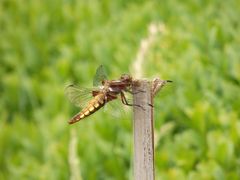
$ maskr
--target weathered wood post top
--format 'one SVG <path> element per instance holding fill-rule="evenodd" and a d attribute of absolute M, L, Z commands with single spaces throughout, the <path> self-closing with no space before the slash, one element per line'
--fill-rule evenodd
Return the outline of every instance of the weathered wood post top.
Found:
<path fill-rule="evenodd" d="M 153 107 L 153 98 L 155 95 L 166 83 L 172 81 L 166 80 L 160 80 L 159 78 L 155 78 L 153 81 L 143 80 L 135 80 L 133 84 L 133 103 L 141 107 L 135 106 L 133 108 L 133 112 L 134 144 L 134 180 L 154 180 L 155 176 L 154 163 L 154 130 Z"/>

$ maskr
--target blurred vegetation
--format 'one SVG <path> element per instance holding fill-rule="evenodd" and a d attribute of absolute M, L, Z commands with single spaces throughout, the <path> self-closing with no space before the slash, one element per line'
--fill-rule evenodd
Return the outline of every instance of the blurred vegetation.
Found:
<path fill-rule="evenodd" d="M 72 0 L 67 1 L 45 0 L 40 1 L 6 0 L 0 0 L 0 7 L 0 155 L 0 179 L 67 179 L 71 177 L 86 179 L 132 179 L 132 163 L 133 159 L 131 110 L 117 120 L 110 113 L 98 112 L 87 119 L 71 126 L 67 124 L 68 119 L 79 110 L 71 105 L 64 95 L 64 87 L 71 82 L 90 87 L 95 70 L 100 64 L 104 64 L 111 78 L 118 78 L 123 72 L 128 72 L 136 56 L 141 40 L 147 36 L 149 24 L 153 22 L 160 23 L 164 29 L 158 34 L 146 55 L 143 69 L 145 78 L 158 75 L 163 79 L 170 79 L 175 82 L 164 89 L 155 99 L 155 120 L 156 148 L 155 159 L 156 179 L 201 179 L 208 180 L 239 179 L 240 175 L 240 57 L 240 3 L 236 0 L 223 1 L 219 0 L 205 1 L 196 0 L 178 1 L 174 0 L 162 1 L 155 0 L 149 1 L 101 0 L 78 1 Z M 77 137 L 76 146 L 75 151 L 70 149 L 73 136 Z M 78 162 L 72 163 L 70 158 L 73 154 L 68 152 L 75 152 Z"/>

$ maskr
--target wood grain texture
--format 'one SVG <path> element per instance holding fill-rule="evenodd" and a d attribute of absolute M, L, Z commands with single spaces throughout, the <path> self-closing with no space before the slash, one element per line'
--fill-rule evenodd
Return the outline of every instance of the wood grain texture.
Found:
<path fill-rule="evenodd" d="M 140 105 L 141 107 L 134 106 L 133 112 L 134 136 L 134 180 L 154 180 L 154 139 L 153 116 L 153 109 L 151 105 L 153 105 L 152 92 L 152 86 L 151 82 L 144 80 L 139 80 L 134 82 L 133 89 L 134 94 L 133 99 L 134 104 Z"/>

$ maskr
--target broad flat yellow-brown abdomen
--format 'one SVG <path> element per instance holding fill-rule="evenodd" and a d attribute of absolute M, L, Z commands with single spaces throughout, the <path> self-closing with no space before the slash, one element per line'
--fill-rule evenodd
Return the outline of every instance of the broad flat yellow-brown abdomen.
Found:
<path fill-rule="evenodd" d="M 96 96 L 91 100 L 89 102 L 87 106 L 79 113 L 70 120 L 69 123 L 72 124 L 92 114 L 102 107 L 103 105 L 104 107 L 105 101 L 104 103 L 105 95 L 102 93 Z"/>
<path fill-rule="evenodd" d="M 89 102 L 87 107 L 82 110 L 82 112 L 85 116 L 85 117 L 90 115 L 97 111 L 100 108 L 105 104 L 104 101 L 105 96 L 102 94 L 100 94 L 96 96 Z"/>

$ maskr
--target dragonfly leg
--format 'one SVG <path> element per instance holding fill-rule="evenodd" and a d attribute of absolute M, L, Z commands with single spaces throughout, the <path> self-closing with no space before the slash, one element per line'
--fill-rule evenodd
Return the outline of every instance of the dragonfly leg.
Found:
<path fill-rule="evenodd" d="M 128 89 L 125 91 L 128 92 L 131 94 L 137 94 L 141 92 L 144 93 L 145 91 L 144 90 L 140 90 L 133 92 L 132 90 Z M 151 104 L 149 103 L 147 104 L 153 108 L 154 106 Z M 125 99 L 126 99 L 126 98 L 125 97 Z"/>
<path fill-rule="evenodd" d="M 144 111 L 145 109 L 140 105 L 136 104 L 132 104 L 128 103 L 125 96 L 123 92 L 121 92 L 121 100 L 124 105 L 132 106 L 136 106 L 142 108 Z"/>

